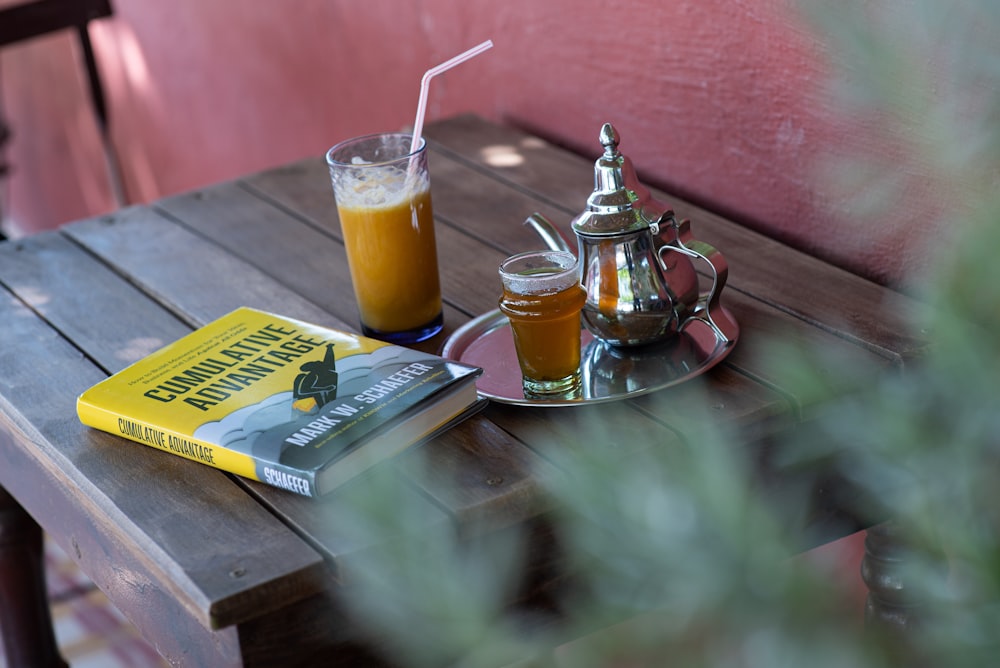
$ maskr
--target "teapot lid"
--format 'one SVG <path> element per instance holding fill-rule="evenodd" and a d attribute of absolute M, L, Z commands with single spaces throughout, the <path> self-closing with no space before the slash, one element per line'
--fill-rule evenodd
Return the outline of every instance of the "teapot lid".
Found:
<path fill-rule="evenodd" d="M 648 228 L 662 217 L 663 211 L 656 210 L 657 203 L 652 200 L 648 191 L 639 181 L 630 160 L 618 151 L 619 135 L 611 123 L 605 123 L 602 127 L 599 138 L 605 153 L 595 162 L 594 189 L 587 202 L 587 209 L 572 222 L 573 230 L 580 234 L 594 236 L 610 236 L 624 234 Z"/>

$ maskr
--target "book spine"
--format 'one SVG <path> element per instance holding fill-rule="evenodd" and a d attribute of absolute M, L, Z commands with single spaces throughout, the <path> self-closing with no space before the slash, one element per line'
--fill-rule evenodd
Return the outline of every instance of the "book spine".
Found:
<path fill-rule="evenodd" d="M 139 421 L 84 401 L 77 401 L 77 410 L 80 421 L 87 426 L 116 435 L 153 448 L 247 478 L 261 482 L 306 496 L 315 496 L 314 472 L 293 469 L 283 465 L 257 461 L 254 457 L 162 427 Z"/>

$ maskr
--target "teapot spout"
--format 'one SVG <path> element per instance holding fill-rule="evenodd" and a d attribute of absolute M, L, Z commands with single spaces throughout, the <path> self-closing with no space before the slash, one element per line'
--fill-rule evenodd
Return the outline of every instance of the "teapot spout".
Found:
<path fill-rule="evenodd" d="M 539 213 L 535 212 L 528 216 L 524 223 L 534 229 L 548 248 L 552 250 L 569 252 L 575 254 L 575 250 L 567 240 L 551 222 Z"/>

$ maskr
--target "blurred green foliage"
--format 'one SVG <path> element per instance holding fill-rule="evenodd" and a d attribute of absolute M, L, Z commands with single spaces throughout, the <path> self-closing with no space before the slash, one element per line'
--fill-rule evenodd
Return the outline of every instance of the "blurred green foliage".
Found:
<path fill-rule="evenodd" d="M 1000 349 L 1000 204 L 1000 2 L 977 1 L 810 0 L 804 9 L 840 75 L 831 89 L 845 113 L 879 118 L 881 126 L 931 170 L 935 188 L 951 194 L 929 249 L 930 267 L 910 282 L 926 307 L 912 325 L 934 341 L 924 358 L 897 374 L 819 363 L 823 352 L 774 347 L 788 381 L 816 402 L 816 441 L 778 453 L 789 467 L 832 466 L 882 504 L 914 552 L 908 575 L 932 616 L 913 638 L 910 657 L 922 657 L 925 665 L 991 666 L 1000 654 L 1000 456 Z M 349 589 L 352 611 L 390 642 L 393 659 L 410 666 L 712 666 L 876 668 L 898 662 L 884 636 L 863 630 L 845 611 L 846 602 L 827 573 L 813 562 L 788 558 L 798 547 L 784 532 L 781 511 L 753 490 L 746 454 L 706 418 L 691 417 L 692 430 L 681 445 L 622 456 L 554 444 L 547 456 L 563 474 L 551 480 L 557 530 L 577 580 L 564 609 L 566 626 L 553 633 L 525 634 L 500 613 L 522 566 L 525 542 L 511 531 L 458 537 L 445 528 L 431 540 L 399 540 L 395 550 L 380 550 Z M 399 481 L 377 478 L 351 489 L 357 511 L 343 529 L 362 538 L 373 527 L 403 534 L 412 518 L 400 511 Z M 870 180 L 863 196 L 887 209 L 899 195 L 891 173 Z M 864 154 L 840 168 L 871 174 Z M 820 367 L 839 370 L 840 379 L 816 371 Z M 806 501 L 792 497 L 780 501 L 789 508 Z M 602 425 L 593 424 L 596 442 Z"/>

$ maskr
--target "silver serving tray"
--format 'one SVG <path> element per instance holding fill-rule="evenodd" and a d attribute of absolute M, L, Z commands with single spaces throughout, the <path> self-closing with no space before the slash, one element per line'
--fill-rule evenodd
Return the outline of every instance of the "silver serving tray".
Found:
<path fill-rule="evenodd" d="M 724 359 L 733 348 L 738 337 L 738 328 L 728 310 L 719 307 L 730 326 L 725 334 L 708 320 L 696 317 L 689 318 L 677 336 L 665 342 L 634 348 L 612 347 L 597 339 L 586 329 L 581 329 L 581 386 L 579 396 L 540 399 L 524 395 L 512 334 L 507 317 L 498 310 L 488 312 L 472 320 L 454 332 L 445 343 L 441 353 L 445 357 L 481 367 L 484 371 L 477 381 L 477 389 L 480 395 L 499 402 L 518 405 L 551 407 L 579 405 L 621 400 L 680 384 L 704 373 Z"/>

